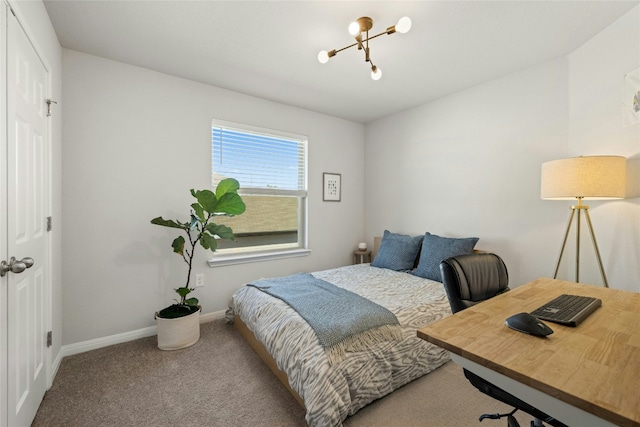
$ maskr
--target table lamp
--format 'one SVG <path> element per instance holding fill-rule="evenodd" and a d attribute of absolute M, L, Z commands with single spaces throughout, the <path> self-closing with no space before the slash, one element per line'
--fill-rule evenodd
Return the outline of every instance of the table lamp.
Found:
<path fill-rule="evenodd" d="M 576 246 L 576 261 L 575 270 L 576 282 L 579 282 L 580 236 L 581 212 L 584 211 L 601 273 L 605 286 L 609 287 L 589 214 L 589 206 L 581 204 L 583 200 L 594 200 L 623 199 L 625 195 L 625 188 L 626 158 L 621 156 L 585 156 L 546 162 L 542 164 L 541 183 L 541 198 L 553 200 L 570 200 L 577 199 L 578 204 L 572 206 L 570 215 L 553 278 L 556 279 L 574 216 L 577 211 Z"/>

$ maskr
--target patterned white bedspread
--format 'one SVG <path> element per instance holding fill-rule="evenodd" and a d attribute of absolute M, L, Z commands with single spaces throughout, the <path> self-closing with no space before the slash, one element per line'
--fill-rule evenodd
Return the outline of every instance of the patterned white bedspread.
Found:
<path fill-rule="evenodd" d="M 417 337 L 416 330 L 452 313 L 442 284 L 405 273 L 360 264 L 311 273 L 316 277 L 353 292 L 387 308 L 397 316 L 403 331 L 403 340 L 382 342 L 363 352 L 352 352 L 340 363 L 330 366 L 324 351 L 311 327 L 286 303 L 250 286 L 243 287 L 232 296 L 233 312 L 240 317 L 273 357 L 278 367 L 287 374 L 290 385 L 305 401 L 307 423 L 311 426 L 341 426 L 343 421 L 374 400 L 437 368 L 449 360 L 448 352 Z"/>

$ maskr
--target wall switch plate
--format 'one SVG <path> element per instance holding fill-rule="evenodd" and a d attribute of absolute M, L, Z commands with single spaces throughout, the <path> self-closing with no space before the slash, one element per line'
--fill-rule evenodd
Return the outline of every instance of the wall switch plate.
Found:
<path fill-rule="evenodd" d="M 196 274 L 195 279 L 195 287 L 203 287 L 204 285 L 204 274 Z"/>

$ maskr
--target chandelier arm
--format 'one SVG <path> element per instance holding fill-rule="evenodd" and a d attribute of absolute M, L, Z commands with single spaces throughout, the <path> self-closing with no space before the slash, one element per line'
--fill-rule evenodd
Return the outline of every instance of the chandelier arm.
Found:
<path fill-rule="evenodd" d="M 359 44 L 357 41 L 354 43 L 339 49 L 336 49 L 335 52 L 338 53 L 345 50 L 358 45 Z M 363 40 L 362 41 L 362 42 L 366 42 L 382 35 L 389 34 L 386 31 L 370 37 L 369 37 Z"/>
<path fill-rule="evenodd" d="M 340 49 L 336 49 L 335 52 L 336 53 L 340 52 L 355 46 L 359 44 L 357 42 L 347 46 Z"/>
<path fill-rule="evenodd" d="M 385 32 L 382 32 L 373 36 L 369 37 L 362 41 L 366 42 L 373 39 L 378 37 L 382 35 L 390 34 L 394 34 L 392 33 L 388 33 L 387 31 L 383 31 Z"/>

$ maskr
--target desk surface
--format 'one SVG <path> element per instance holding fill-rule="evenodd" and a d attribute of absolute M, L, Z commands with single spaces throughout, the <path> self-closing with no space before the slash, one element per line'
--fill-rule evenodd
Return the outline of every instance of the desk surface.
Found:
<path fill-rule="evenodd" d="M 640 426 L 640 294 L 632 292 L 543 278 L 526 284 L 418 330 L 418 336 L 467 359 L 620 426 Z M 546 338 L 540 338 L 514 331 L 505 325 L 505 318 L 523 311 L 530 312 L 562 293 L 597 297 L 603 301 L 602 306 L 576 328 L 546 322 L 555 332 Z"/>

